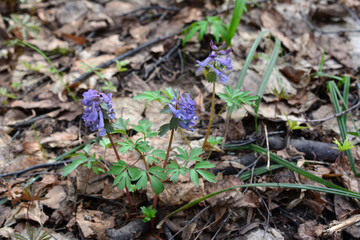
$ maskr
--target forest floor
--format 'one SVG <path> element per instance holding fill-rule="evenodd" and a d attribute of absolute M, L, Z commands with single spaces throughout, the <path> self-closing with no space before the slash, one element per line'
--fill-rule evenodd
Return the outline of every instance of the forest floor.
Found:
<path fill-rule="evenodd" d="M 226 23 L 230 23 L 233 5 L 227 1 L 189 1 L 141 0 L 115 1 L 107 0 L 57 1 L 33 0 L 13 1 L 0 1 L 0 238 L 15 239 L 14 234 L 19 233 L 26 237 L 26 228 L 49 230 L 53 239 L 356 239 L 360 239 L 359 210 L 360 202 L 352 198 L 306 190 L 283 188 L 240 188 L 217 195 L 172 216 L 158 229 L 152 231 L 151 224 L 142 222 L 140 206 L 151 206 L 154 197 L 150 187 L 131 193 L 136 212 L 131 215 L 124 191 L 113 185 L 114 180 L 110 175 L 92 172 L 85 166 L 81 166 L 64 178 L 60 169 L 74 160 L 74 152 L 78 152 L 98 134 L 85 127 L 82 117 L 84 107 L 81 103 L 83 93 L 89 89 L 112 94 L 116 118 L 130 119 L 129 137 L 135 138 L 137 133 L 130 128 L 144 118 L 152 120 L 152 129 L 156 130 L 169 119 L 168 115 L 160 113 L 162 105 L 151 101 L 145 110 L 145 100 L 132 100 L 137 94 L 171 87 L 190 94 L 196 102 L 197 123 L 193 132 L 184 131 L 192 147 L 201 147 L 207 129 L 212 95 L 212 87 L 196 69 L 196 60 L 203 60 L 209 55 L 211 34 L 205 34 L 200 43 L 196 35 L 183 44 L 185 26 L 209 16 L 216 16 Z M 347 113 L 347 132 L 356 132 L 360 125 L 359 99 L 360 33 L 360 3 L 354 0 L 334 1 L 312 1 L 281 0 L 275 1 L 250 1 L 230 45 L 233 68 L 228 74 L 226 85 L 235 86 L 252 45 L 260 33 L 265 29 L 271 32 L 261 40 L 240 89 L 256 95 L 275 45 L 275 37 L 281 41 L 280 53 L 265 89 L 258 113 L 258 132 L 255 131 L 254 109 L 247 106 L 233 113 L 226 130 L 226 113 L 222 113 L 214 122 L 211 135 L 223 137 L 227 130 L 226 142 L 241 146 L 252 142 L 291 162 L 316 176 L 360 194 L 360 182 L 351 169 L 347 156 L 334 149 L 334 138 L 341 140 L 341 134 L 328 86 L 333 80 L 342 93 L 346 76 L 350 77 L 347 108 L 354 108 Z M 155 225 L 171 212 L 192 201 L 219 190 L 248 183 L 292 183 L 321 185 L 283 167 L 257 174 L 256 169 L 263 168 L 269 162 L 266 154 L 260 156 L 249 150 L 221 150 L 211 152 L 209 161 L 215 165 L 216 184 L 200 179 L 199 188 L 194 185 L 189 176 L 181 177 L 177 183 L 164 182 L 166 190 L 160 194 Z M 90 151 L 111 165 L 117 161 L 113 151 L 95 144 Z M 351 149 L 356 168 L 360 169 L 360 157 L 359 136 L 347 135 L 355 147 Z M 167 149 L 170 132 L 161 137 L 152 138 L 151 143 L 155 149 Z M 33 49 L 15 42 L 20 39 L 44 52 L 61 74 L 62 81 L 47 60 Z M 215 108 L 218 112 L 224 105 L 218 94 L 224 89 L 223 83 L 218 82 L 216 91 Z M 121 154 L 122 160 L 129 164 L 135 164 L 139 157 L 134 153 Z M 176 134 L 172 148 L 187 147 L 182 134 Z M 287 117 L 307 128 L 289 131 Z M 340 223 L 346 224 L 339 231 L 333 231 L 329 228 Z M 67 84 L 77 101 L 66 91 L 63 81 Z M 239 177 L 239 173 L 247 173 L 248 177 Z M 114 139 L 119 140 L 121 136 L 117 134 Z M 209 150 L 202 157 L 208 157 Z"/>

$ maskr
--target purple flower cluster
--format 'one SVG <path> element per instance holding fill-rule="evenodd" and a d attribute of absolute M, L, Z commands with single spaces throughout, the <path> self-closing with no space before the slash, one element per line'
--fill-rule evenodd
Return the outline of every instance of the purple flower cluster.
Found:
<path fill-rule="evenodd" d="M 195 130 L 192 127 L 196 125 L 195 121 L 199 118 L 197 116 L 196 118 L 195 108 L 196 102 L 186 93 L 184 94 L 180 93 L 180 97 L 177 101 L 174 97 L 171 104 L 169 102 L 169 107 L 171 111 L 174 115 L 174 117 L 180 120 L 179 125 L 181 128 L 186 129 L 191 131 Z M 187 96 L 184 99 L 183 95 Z"/>
<path fill-rule="evenodd" d="M 89 89 L 88 91 L 83 93 L 83 98 L 82 103 L 86 108 L 82 117 L 85 121 L 85 126 L 90 128 L 91 132 L 97 130 L 100 136 L 104 136 L 106 133 L 104 122 L 104 118 L 111 120 L 115 117 L 115 113 L 113 108 L 112 97 L 111 92 L 106 95 L 104 93 L 100 93 L 96 90 Z M 107 107 L 102 105 L 102 103 L 106 103 Z"/>
<path fill-rule="evenodd" d="M 212 49 L 212 50 L 209 56 L 202 62 L 198 60 L 195 60 L 199 63 L 199 67 L 196 71 L 201 71 L 204 67 L 208 67 L 212 69 L 219 78 L 220 81 L 224 83 L 226 82 L 228 78 L 224 73 L 224 71 L 220 71 L 219 68 L 223 68 L 224 66 L 227 70 L 231 70 L 233 68 L 231 60 L 228 55 L 231 51 L 231 49 L 223 50 L 225 48 L 225 44 L 219 47 L 215 46 L 211 40 L 210 45 Z M 224 59 L 219 56 L 223 56 L 224 55 L 227 57 Z"/>

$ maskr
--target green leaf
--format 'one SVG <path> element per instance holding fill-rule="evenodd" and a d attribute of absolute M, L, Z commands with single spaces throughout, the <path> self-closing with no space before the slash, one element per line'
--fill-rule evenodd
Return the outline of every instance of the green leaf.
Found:
<path fill-rule="evenodd" d="M 223 138 L 221 137 L 217 137 L 215 138 L 214 136 L 210 136 L 207 140 L 208 142 L 209 143 L 213 146 L 215 146 L 221 143 Z"/>
<path fill-rule="evenodd" d="M 201 160 L 203 159 L 198 156 L 200 155 L 205 152 L 200 148 L 196 147 L 192 149 L 189 156 L 189 161 L 203 161 Z"/>
<path fill-rule="evenodd" d="M 158 195 L 164 191 L 164 186 L 160 179 L 159 179 L 156 177 L 152 175 L 149 175 L 150 181 L 151 184 L 155 194 Z"/>
<path fill-rule="evenodd" d="M 140 139 L 138 139 L 135 144 L 135 149 L 139 151 L 140 152 L 146 153 L 152 150 L 154 148 L 150 146 L 148 141 L 143 141 Z"/>
<path fill-rule="evenodd" d="M 129 121 L 129 119 L 126 119 L 124 123 L 124 120 L 121 118 L 119 118 L 115 124 L 113 124 L 114 129 L 115 127 L 115 132 L 117 132 L 121 133 L 125 135 L 127 130 L 127 126 Z"/>
<path fill-rule="evenodd" d="M 158 135 L 161 137 L 165 135 L 167 131 L 168 132 L 170 129 L 170 124 L 165 124 L 163 125 L 159 128 Z"/>
<path fill-rule="evenodd" d="M 134 130 L 135 130 L 141 133 L 146 137 L 152 132 L 150 129 L 151 125 L 152 127 L 152 122 L 149 120 L 144 119 L 142 120 L 138 121 L 139 125 L 133 125 Z"/>
<path fill-rule="evenodd" d="M 79 166 L 85 162 L 87 161 L 87 158 L 84 162 L 84 159 L 78 158 L 80 159 L 75 159 L 73 162 L 66 166 L 61 170 L 63 172 L 62 175 L 64 177 L 71 173 L 72 172 Z"/>
<path fill-rule="evenodd" d="M 128 151 L 132 151 L 134 149 L 134 145 L 133 145 L 132 141 L 124 138 L 122 138 L 123 141 L 122 142 L 118 142 L 119 146 L 120 144 L 121 146 L 118 151 L 122 153 L 123 154 L 124 154 Z"/>
<path fill-rule="evenodd" d="M 243 14 L 244 10 L 245 8 L 246 10 L 246 0 L 236 0 L 235 2 L 235 6 L 234 8 L 232 17 L 231 22 L 229 27 L 227 36 L 226 40 L 227 46 L 229 46 L 239 24 Z"/>
<path fill-rule="evenodd" d="M 162 101 L 165 103 L 171 103 L 173 98 L 177 99 L 177 90 L 172 89 L 174 88 L 169 87 L 167 88 L 164 89 L 166 90 L 161 90 L 161 92 L 167 97 Z"/>
<path fill-rule="evenodd" d="M 191 181 L 194 182 L 194 183 L 198 188 L 199 184 L 199 180 L 198 173 L 195 171 L 197 170 L 191 169 L 190 172 Z"/>
<path fill-rule="evenodd" d="M 170 121 L 170 125 L 169 126 L 170 130 L 177 130 L 177 129 L 179 125 L 180 120 L 174 117 L 172 117 Z"/>
<path fill-rule="evenodd" d="M 216 177 L 211 173 L 207 171 L 203 170 L 196 170 L 198 173 L 208 181 L 211 182 L 216 183 L 215 179 Z"/>
<path fill-rule="evenodd" d="M 127 171 L 128 171 L 130 177 L 132 178 L 138 174 L 140 173 L 138 172 L 141 172 L 138 168 L 134 167 L 129 167 Z"/>
<path fill-rule="evenodd" d="M 203 168 L 201 169 L 207 168 L 211 168 L 215 167 L 215 165 L 210 163 L 211 162 L 205 161 L 200 161 L 202 162 L 198 162 L 194 167 L 194 169 L 198 169 Z"/>
<path fill-rule="evenodd" d="M 161 103 L 165 103 L 169 101 L 168 100 L 167 98 L 162 96 L 160 91 L 156 90 L 157 91 L 146 91 L 143 93 L 138 95 L 133 98 L 135 100 L 146 100 L 147 102 L 152 101 L 157 101 Z"/>
<path fill-rule="evenodd" d="M 141 211 L 142 209 L 142 214 L 145 215 L 144 220 L 143 218 L 143 222 L 148 222 L 153 218 L 155 218 L 156 214 L 157 211 L 150 206 L 151 207 L 147 208 L 144 206 L 140 207 Z"/>
<path fill-rule="evenodd" d="M 109 175 L 114 174 L 114 175 L 118 175 L 123 172 L 126 168 L 127 166 L 125 162 L 121 160 L 117 161 L 119 162 L 114 163 L 114 165 L 110 167 L 110 169 L 108 173 Z"/>
<path fill-rule="evenodd" d="M 157 159 L 165 160 L 166 154 L 164 150 L 156 149 L 152 151 L 148 157 L 147 155 L 147 159 L 151 166 L 153 163 L 154 162 L 159 163 L 161 162 Z"/>
<path fill-rule="evenodd" d="M 166 170 L 164 168 L 156 166 L 154 166 L 149 169 L 148 168 L 148 172 L 157 177 L 161 179 L 161 180 L 165 180 L 167 179 Z"/>
<path fill-rule="evenodd" d="M 186 162 L 188 162 L 189 157 L 188 152 L 179 147 L 177 147 L 177 149 L 179 153 L 179 154 L 175 156 L 185 161 Z"/>
<path fill-rule="evenodd" d="M 111 143 L 109 139 L 110 138 L 104 137 L 100 140 L 99 144 L 106 149 L 111 146 Z"/>
<path fill-rule="evenodd" d="M 135 184 L 136 189 L 145 189 L 147 184 L 148 179 L 147 176 L 146 172 L 144 171 L 139 171 L 139 173 L 135 176 L 133 176 L 135 177 L 131 179 L 134 181 L 138 180 L 137 181 L 136 186 Z"/>

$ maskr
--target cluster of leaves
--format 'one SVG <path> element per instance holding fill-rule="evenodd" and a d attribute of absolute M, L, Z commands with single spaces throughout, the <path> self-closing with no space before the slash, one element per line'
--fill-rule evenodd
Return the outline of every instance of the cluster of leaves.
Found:
<path fill-rule="evenodd" d="M 229 86 L 226 86 L 224 90 L 224 93 L 219 93 L 219 97 L 227 103 L 227 105 L 229 108 L 235 106 L 235 108 L 238 108 L 242 106 L 243 104 L 252 105 L 254 106 L 255 104 L 253 101 L 257 100 L 259 98 L 256 96 L 250 96 L 251 92 L 250 91 L 246 92 L 241 92 L 240 90 L 236 89 L 234 91 L 233 87 Z"/>
<path fill-rule="evenodd" d="M 8 99 L 16 99 L 16 96 L 15 95 L 11 93 L 7 93 L 7 89 L 5 88 L 0 88 L 0 95 L 1 103 L 2 105 L 6 105 L 8 103 Z"/>
<path fill-rule="evenodd" d="M 198 41 L 200 42 L 202 39 L 204 35 L 208 34 L 208 29 L 212 29 L 212 34 L 217 42 L 219 42 L 220 38 L 220 36 L 224 38 L 227 36 L 227 30 L 228 26 L 222 22 L 220 18 L 216 16 L 208 16 L 203 20 L 192 23 L 191 25 L 184 30 L 185 36 L 183 40 L 183 44 L 184 46 L 189 39 L 191 39 L 198 31 Z"/>
<path fill-rule="evenodd" d="M 20 234 L 15 234 L 11 236 L 14 238 L 20 240 L 49 240 L 52 238 L 51 234 L 52 230 L 50 230 L 44 231 L 44 230 L 43 226 L 41 226 L 38 228 L 37 228 L 30 226 L 28 222 L 26 222 L 26 233 L 25 231 L 26 236 L 24 236 Z"/>
<path fill-rule="evenodd" d="M 341 153 L 346 151 L 347 150 L 351 149 L 355 146 L 354 145 L 353 143 L 348 141 L 348 139 L 347 137 L 342 145 L 341 142 L 337 139 L 335 137 L 333 142 L 338 146 L 336 147 L 331 147 L 335 149 L 337 149 L 340 153 L 341 151 Z"/>
<path fill-rule="evenodd" d="M 229 25 L 225 24 L 219 17 L 215 16 L 209 16 L 202 20 L 192 23 L 189 27 L 185 28 L 184 32 L 185 36 L 183 40 L 183 45 L 185 45 L 187 41 L 191 39 L 198 32 L 198 41 L 200 42 L 205 34 L 208 34 L 211 28 L 211 34 L 215 37 L 216 42 L 220 42 L 220 37 L 225 40 L 227 45 L 229 46 L 234 35 L 243 13 L 246 8 L 246 0 L 236 0 L 233 12 L 231 21 Z"/>
<path fill-rule="evenodd" d="M 30 15 L 28 14 L 27 14 L 22 17 L 19 16 L 15 14 L 10 14 L 10 18 L 4 17 L 4 20 L 8 22 L 9 26 L 6 31 L 9 32 L 14 32 L 17 36 L 18 38 L 27 39 L 30 33 L 36 36 L 39 31 L 40 33 L 40 24 L 38 21 L 32 20 Z M 17 32 L 17 31 L 21 33 L 21 37 Z"/>
<path fill-rule="evenodd" d="M 287 121 L 290 131 L 298 130 L 302 129 L 306 129 L 309 127 L 304 126 L 300 126 L 297 121 L 293 121 L 289 119 L 287 115 L 285 115 L 287 120 Z"/>

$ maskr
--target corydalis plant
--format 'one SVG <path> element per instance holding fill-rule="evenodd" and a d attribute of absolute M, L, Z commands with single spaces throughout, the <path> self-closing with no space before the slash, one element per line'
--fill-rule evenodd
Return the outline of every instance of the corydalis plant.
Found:
<path fill-rule="evenodd" d="M 231 49 L 224 50 L 226 44 L 221 45 L 223 46 L 218 47 L 214 45 L 212 41 L 211 40 L 210 45 L 210 46 L 212 50 L 209 56 L 203 61 L 196 60 L 199 66 L 200 67 L 196 70 L 199 71 L 203 71 L 205 77 L 207 81 L 211 82 L 215 82 L 217 77 L 221 82 L 225 83 L 227 81 L 228 77 L 224 73 L 224 67 L 228 70 L 232 70 L 232 68 L 233 68 L 231 59 L 229 58 L 229 54 L 231 51 Z M 223 59 L 222 56 L 226 56 Z"/>
<path fill-rule="evenodd" d="M 83 94 L 83 98 L 82 103 L 86 108 L 82 117 L 85 121 L 85 126 L 90 128 L 91 132 L 97 130 L 100 136 L 104 136 L 106 133 L 105 126 L 105 122 L 107 122 L 109 126 L 109 121 L 115 117 L 115 113 L 113 107 L 112 99 L 112 95 L 110 92 L 106 96 L 103 92 L 98 94 L 98 91 L 91 89 L 84 93 Z"/>
<path fill-rule="evenodd" d="M 131 125 L 134 130 L 139 133 L 131 138 L 127 133 L 128 132 L 129 120 L 117 119 L 116 124 L 114 120 L 115 116 L 113 106 L 111 93 L 105 94 L 91 89 L 84 93 L 82 103 L 86 106 L 83 117 L 85 121 L 85 125 L 93 131 L 97 130 L 99 135 L 95 141 L 91 141 L 83 149 L 86 154 L 78 153 L 78 158 L 63 169 L 63 176 L 67 175 L 81 165 L 87 165 L 90 171 L 97 173 L 102 171 L 97 165 L 106 161 L 105 156 L 96 157 L 95 154 L 90 154 L 91 147 L 97 142 L 106 149 L 112 147 L 116 155 L 118 161 L 109 168 L 104 164 L 104 168 L 114 177 L 114 185 L 117 185 L 119 189 L 124 189 L 128 200 L 131 212 L 134 211 L 130 194 L 128 189 L 145 189 L 149 184 L 155 196 L 153 209 L 156 210 L 157 196 L 164 191 L 165 185 L 162 183 L 170 178 L 174 183 L 177 179 L 179 174 L 185 175 L 189 174 L 192 181 L 198 186 L 201 175 L 205 179 L 211 182 L 215 182 L 215 176 L 204 169 L 215 167 L 211 163 L 204 161 L 199 156 L 204 152 L 199 148 L 190 149 L 190 152 L 182 149 L 176 157 L 183 162 L 181 167 L 174 158 L 172 163 L 168 164 L 174 132 L 179 129 L 187 141 L 182 129 L 184 129 L 192 131 L 197 119 L 195 111 L 195 101 L 186 93 L 180 93 L 176 90 L 167 87 L 165 90 L 152 92 L 148 91 L 137 96 L 136 99 L 145 99 L 148 101 L 155 100 L 161 102 L 164 106 L 163 113 L 170 113 L 169 123 L 162 126 L 159 131 L 155 131 L 151 130 L 152 122 L 145 119 L 139 121 L 137 125 Z M 171 134 L 167 151 L 160 149 L 156 149 L 151 146 L 151 139 L 158 135 L 163 135 L 171 129 Z M 137 153 L 143 165 L 138 167 L 128 164 L 120 158 L 120 154 L 125 154 L 130 151 Z M 121 139 L 114 141 L 112 136 L 116 132 Z M 147 218 L 153 218 L 155 213 L 153 212 Z M 120 146 L 119 150 L 116 146 Z M 188 163 L 192 160 L 192 164 Z"/>
<path fill-rule="evenodd" d="M 184 93 L 185 94 L 180 93 L 180 97 L 177 99 L 173 98 L 172 103 L 168 104 L 169 108 L 174 115 L 175 118 L 180 120 L 179 122 L 179 126 L 184 129 L 186 129 L 191 131 L 195 130 L 192 127 L 196 125 L 195 121 L 199 118 L 197 117 L 196 116 L 195 108 L 196 102 L 188 95 L 190 94 Z M 185 99 L 184 97 L 183 95 L 185 95 Z"/>
<path fill-rule="evenodd" d="M 234 106 L 238 108 L 243 104 L 247 104 L 251 105 L 254 104 L 250 101 L 258 99 L 253 96 L 248 96 L 250 92 L 243 93 L 238 90 L 234 90 L 232 87 L 228 86 L 224 89 L 224 93 L 220 93 L 219 97 L 225 101 L 226 105 L 215 115 L 215 95 L 216 79 L 220 80 L 220 82 L 225 83 L 228 79 L 227 75 L 223 72 L 226 70 L 232 70 L 233 67 L 232 62 L 229 56 L 231 49 L 225 50 L 226 43 L 219 47 L 215 46 L 211 40 L 210 45 L 212 50 L 208 57 L 203 61 L 196 60 L 199 67 L 196 71 L 203 71 L 204 77 L 208 82 L 213 84 L 212 100 L 210 112 L 210 118 L 207 130 L 204 141 L 202 146 L 203 150 L 210 148 L 211 150 L 211 146 L 209 146 L 208 139 L 213 121 L 220 115 L 220 113 L 226 109 L 226 107 L 230 107 Z"/>

